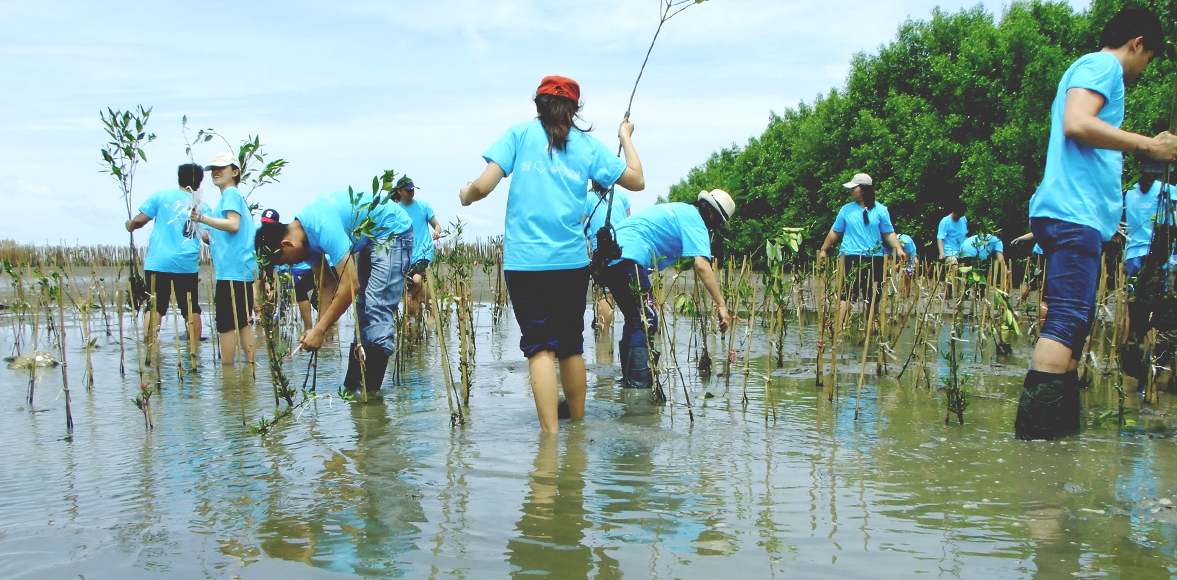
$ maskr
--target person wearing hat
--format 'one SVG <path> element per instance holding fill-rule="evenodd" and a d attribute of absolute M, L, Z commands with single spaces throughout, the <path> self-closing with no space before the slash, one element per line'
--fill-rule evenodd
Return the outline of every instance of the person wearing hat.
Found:
<path fill-rule="evenodd" d="M 294 285 L 295 298 L 304 326 L 304 331 L 310 330 L 313 326 L 314 321 L 311 303 L 311 296 L 315 289 L 315 283 L 314 278 L 311 274 L 313 265 L 305 262 L 289 265 L 279 265 L 275 270 L 289 272 Z M 261 224 L 274 223 L 281 223 L 279 212 L 271 207 L 262 212 L 260 219 Z"/>
<path fill-rule="evenodd" d="M 147 286 L 155 295 L 155 308 L 145 320 L 144 336 L 150 353 L 161 324 L 161 317 L 167 313 L 173 292 L 182 317 L 186 320 L 188 336 L 197 338 L 190 340 L 190 348 L 194 348 L 202 335 L 201 310 L 199 302 L 198 260 L 202 240 L 208 240 L 207 230 L 195 226 L 188 216 L 195 205 L 202 211 L 210 211 L 206 204 L 201 204 L 195 193 L 200 187 L 203 177 L 203 167 L 191 163 L 178 166 L 178 188 L 154 193 L 140 206 L 138 215 L 125 223 L 128 232 L 140 229 L 153 219 L 155 223 L 150 235 L 147 255 L 144 265 L 144 273 Z"/>
<path fill-rule="evenodd" d="M 597 182 L 590 180 L 591 194 L 587 196 L 582 220 L 585 224 L 583 229 L 593 252 L 597 250 L 597 233 L 604 225 L 607 215 L 613 228 L 632 213 L 628 195 L 622 190 L 613 189 L 611 207 L 608 201 L 610 196 L 609 188 L 603 187 Z M 608 288 L 603 288 L 602 294 L 597 304 L 597 315 L 600 328 L 606 329 L 612 327 L 613 317 L 613 304 Z"/>
<path fill-rule="evenodd" d="M 887 208 L 876 200 L 875 187 L 871 175 L 859 173 L 842 186 L 850 191 L 853 200 L 842 207 L 818 254 L 819 262 L 824 262 L 833 246 L 838 245 L 849 284 L 849 301 L 852 302 L 862 298 L 872 307 L 881 295 L 881 286 L 884 273 L 884 244 L 890 247 L 895 254 L 897 262 L 904 262 L 908 256 L 897 238 Z M 839 305 L 838 328 L 842 326 L 849 309 L 848 301 L 842 300 Z"/>
<path fill-rule="evenodd" d="M 1124 195 L 1124 206 L 1126 225 L 1125 235 L 1126 241 L 1124 256 L 1125 272 L 1128 277 L 1134 277 L 1139 273 L 1143 259 L 1148 253 L 1152 238 L 1154 219 L 1159 212 L 1158 202 L 1163 191 L 1171 189 L 1165 185 L 1162 178 L 1166 168 L 1164 163 L 1153 161 L 1147 161 L 1141 164 L 1142 176 Z M 1171 170 L 1170 176 L 1177 177 Z"/>
<path fill-rule="evenodd" d="M 369 192 L 358 193 L 354 204 L 348 190 L 320 195 L 288 224 L 278 222 L 261 224 L 256 235 L 258 257 L 271 264 L 309 263 L 323 295 L 318 321 L 300 337 L 300 348 L 314 352 L 322 347 L 326 333 L 350 307 L 354 296 L 357 310 L 360 342 L 351 345 L 344 387 L 357 392 L 363 385 L 368 392 L 381 389 L 389 360 L 395 348 L 396 313 L 403 293 L 405 277 L 414 245 L 412 222 L 400 204 L 386 200 L 369 210 L 375 198 Z"/>
<path fill-rule="evenodd" d="M 233 153 L 220 153 L 204 168 L 211 172 L 213 183 L 220 189 L 221 196 L 216 206 L 209 213 L 193 210 L 191 219 L 210 227 L 210 247 L 216 278 L 214 297 L 216 327 L 220 337 L 221 363 L 230 366 L 235 361 L 239 338 L 246 361 L 252 364 L 255 360 L 255 339 L 251 325 L 257 265 L 254 252 L 254 222 L 246 202 L 237 187 L 241 178 L 240 163 Z"/>
<path fill-rule="evenodd" d="M 603 142 L 589 135 L 576 124 L 581 109 L 579 84 L 565 77 L 549 76 L 541 80 L 534 99 L 538 119 L 511 127 L 483 154 L 488 166 L 478 178 L 459 190 L 463 207 L 487 197 L 505 176 L 512 176 L 507 201 L 504 234 L 504 271 L 512 306 L 521 331 L 520 348 L 529 362 L 530 378 L 541 428 L 546 432 L 557 433 L 560 404 L 555 362 L 560 361 L 559 386 L 563 389 L 570 416 L 583 417 L 586 392 L 586 374 L 583 358 L 583 323 L 589 277 L 589 261 L 580 225 L 590 178 L 607 187 L 616 184 L 635 192 L 645 187 L 641 163 L 632 142 L 633 124 L 626 118 L 618 129 L 625 160 L 618 159 Z"/>
<path fill-rule="evenodd" d="M 406 281 L 409 287 L 411 300 L 407 306 L 408 313 L 412 316 L 417 315 L 426 296 L 424 278 L 434 256 L 435 242 L 441 237 L 441 229 L 433 209 L 426 201 L 415 199 L 415 193 L 418 188 L 409 176 L 402 176 L 394 185 L 393 200 L 400 204 L 413 223 L 414 239 L 415 246 L 412 253 L 410 266 Z"/>
<path fill-rule="evenodd" d="M 647 271 L 656 267 L 661 270 L 683 257 L 693 258 L 696 274 L 717 306 L 720 330 L 725 332 L 732 321 L 711 264 L 711 248 L 710 235 L 725 224 L 735 212 L 735 204 L 730 195 L 723 190 L 701 191 L 694 203 L 663 203 L 641 210 L 624 220 L 616 229 L 617 241 L 622 250 L 621 258 L 613 262 L 605 271 L 605 281 L 624 316 L 622 336 L 618 346 L 625 386 L 633 388 L 651 388 L 653 381 L 650 365 L 651 335 L 657 333 L 658 319 L 650 293 L 651 285 Z"/>
<path fill-rule="evenodd" d="M 1060 432 L 1081 427 L 1077 366 L 1094 318 L 1101 265 L 1101 249 L 1117 232 L 1123 207 L 1122 188 L 1122 151 L 1137 152 L 1165 162 L 1177 158 L 1177 137 L 1166 131 L 1152 138 L 1120 129 L 1125 113 L 1125 86 L 1136 81 L 1152 58 L 1165 49 L 1165 33 L 1160 19 L 1146 8 L 1130 7 L 1121 9 L 1106 23 L 1100 38 L 1101 50 L 1079 57 L 1061 77 L 1050 112 L 1051 125 L 1043 179 L 1029 202 L 1031 229 L 1044 252 L 1046 263 L 1044 299 L 1049 306 L 1023 387 L 1014 426 L 1016 439 L 1052 439 Z"/>

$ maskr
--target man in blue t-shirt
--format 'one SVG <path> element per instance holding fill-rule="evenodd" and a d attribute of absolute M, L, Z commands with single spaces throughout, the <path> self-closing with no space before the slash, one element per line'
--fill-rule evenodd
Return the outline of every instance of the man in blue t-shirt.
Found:
<path fill-rule="evenodd" d="M 198 193 L 203 177 L 203 166 L 189 163 L 178 167 L 179 188 L 157 192 L 148 198 L 139 208 L 139 213 L 125 224 L 126 231 L 132 232 L 143 227 L 150 221 L 156 222 L 150 235 L 144 270 L 146 286 L 154 295 L 155 307 L 145 319 L 144 334 L 149 356 L 153 356 L 151 350 L 159 331 L 162 316 L 167 313 L 172 295 L 175 295 L 180 314 L 185 319 L 191 349 L 195 347 L 202 335 L 201 310 L 199 302 L 198 260 L 202 241 L 208 243 L 209 231 L 189 218 L 193 208 L 203 212 L 211 211 L 208 205 L 201 203 Z"/>
<path fill-rule="evenodd" d="M 937 236 L 938 258 L 950 265 L 955 264 L 960 255 L 960 248 L 967 235 L 968 221 L 966 216 L 967 206 L 963 200 L 956 200 L 950 208 L 950 214 L 941 219 L 938 227 Z"/>
<path fill-rule="evenodd" d="M 415 191 L 420 188 L 407 176 L 402 176 L 396 183 L 392 197 L 394 201 L 398 202 L 412 221 L 415 245 L 411 258 L 411 264 L 406 280 L 410 293 L 410 300 L 407 308 L 409 315 L 414 317 L 420 312 L 420 308 L 426 297 L 424 278 L 434 256 L 435 242 L 441 238 L 441 229 L 433 209 L 427 202 L 415 199 Z"/>
<path fill-rule="evenodd" d="M 356 192 L 353 199 L 346 190 L 319 196 L 289 223 L 264 223 L 258 228 L 255 244 L 260 259 L 268 260 L 270 265 L 309 262 L 324 292 L 333 295 L 331 302 L 322 309 L 317 323 L 300 338 L 300 347 L 312 352 L 321 348 L 326 332 L 350 306 L 354 293 L 360 329 L 360 345 L 352 344 L 344 387 L 357 391 L 363 383 L 368 391 L 380 390 L 389 359 L 395 347 L 395 315 L 403 292 L 404 280 L 414 246 L 411 220 L 400 204 L 383 197 L 372 209 L 373 194 Z M 364 372 L 360 371 L 359 350 L 363 348 Z M 336 276 L 323 275 L 327 265 Z"/>
<path fill-rule="evenodd" d="M 1142 176 L 1124 195 L 1124 208 L 1126 227 L 1125 235 L 1126 241 L 1124 256 L 1125 272 L 1128 277 L 1136 277 L 1142 266 L 1143 258 L 1148 254 L 1152 238 L 1154 221 L 1160 210 L 1159 199 L 1163 191 L 1172 197 L 1171 188 L 1164 184 L 1161 177 L 1166 168 L 1164 163 L 1150 161 L 1141 164 Z M 1173 178 L 1177 178 L 1177 173 L 1171 169 L 1169 175 Z"/>
<path fill-rule="evenodd" d="M 653 341 L 648 335 L 657 331 L 658 318 L 649 293 L 651 286 L 647 271 L 656 267 L 661 270 L 682 257 L 694 257 L 695 272 L 717 306 L 720 330 L 726 332 L 731 319 L 710 261 L 711 252 L 710 233 L 723 226 L 735 211 L 734 201 L 727 192 L 718 189 L 708 192 L 703 190 L 694 203 L 663 203 L 643 210 L 627 218 L 616 229 L 617 241 L 623 254 L 606 269 L 604 279 L 625 318 L 619 350 L 625 386 L 636 388 L 648 388 L 652 386 L 649 349 Z"/>
<path fill-rule="evenodd" d="M 1052 439 L 1059 432 L 1080 428 L 1077 364 L 1094 316 L 1102 245 L 1117 232 L 1121 210 L 1122 151 L 1138 152 L 1167 162 L 1177 158 L 1177 137 L 1165 131 L 1152 138 L 1119 129 L 1124 117 L 1125 84 L 1135 82 L 1151 59 L 1165 47 L 1165 38 L 1159 18 L 1144 8 L 1124 8 L 1107 23 L 1100 38 L 1101 50 L 1078 58 L 1063 75 L 1050 111 L 1051 125 L 1044 176 L 1030 203 L 1031 230 L 1044 252 L 1046 263 L 1045 301 L 1049 306 L 1025 381 L 1014 429 L 1018 439 Z"/>
<path fill-rule="evenodd" d="M 982 262 L 995 258 L 1000 263 L 1004 263 L 1004 246 L 1002 241 L 996 236 L 988 234 L 976 234 L 966 238 L 960 247 L 960 258 L 971 259 Z"/>

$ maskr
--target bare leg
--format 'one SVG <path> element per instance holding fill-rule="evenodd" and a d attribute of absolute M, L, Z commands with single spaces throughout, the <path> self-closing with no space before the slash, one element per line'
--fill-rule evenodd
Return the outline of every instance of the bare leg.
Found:
<path fill-rule="evenodd" d="M 559 397 L 557 384 L 555 355 L 553 351 L 542 351 L 529 358 L 530 379 L 537 411 L 542 431 L 549 433 L 558 433 L 558 407 Z M 581 366 L 583 370 L 583 360 Z"/>
<path fill-rule="evenodd" d="M 567 356 L 559 361 L 560 369 L 560 383 L 570 412 L 570 416 L 574 418 L 584 417 L 585 411 L 585 406 L 587 386 L 587 380 L 583 354 Z"/>
<path fill-rule="evenodd" d="M 1039 372 L 1061 374 L 1076 368 L 1077 362 L 1072 360 L 1072 348 L 1047 337 L 1041 337 L 1036 346 L 1032 360 L 1032 369 Z"/>
<path fill-rule="evenodd" d="M 606 299 L 602 299 L 597 303 L 598 311 L 598 319 L 600 324 L 600 328 L 607 329 L 611 328 L 614 320 L 614 312 L 612 304 Z"/>

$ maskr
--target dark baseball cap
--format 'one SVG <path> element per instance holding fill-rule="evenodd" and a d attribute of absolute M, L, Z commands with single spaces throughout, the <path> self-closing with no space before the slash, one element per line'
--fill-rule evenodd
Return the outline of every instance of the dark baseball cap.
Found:
<path fill-rule="evenodd" d="M 280 219 L 279 212 L 274 209 L 270 208 L 263 211 L 261 215 L 260 221 L 263 223 L 279 223 Z"/>
<path fill-rule="evenodd" d="M 405 175 L 400 178 L 396 183 L 393 189 L 398 189 L 413 190 L 417 189 L 412 179 Z"/>

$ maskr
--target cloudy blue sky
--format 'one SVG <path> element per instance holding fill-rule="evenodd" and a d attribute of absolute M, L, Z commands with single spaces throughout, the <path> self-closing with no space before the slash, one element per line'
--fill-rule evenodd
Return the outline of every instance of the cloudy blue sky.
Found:
<path fill-rule="evenodd" d="M 383 168 L 411 174 L 445 223 L 460 215 L 472 237 L 501 234 L 507 184 L 485 201 L 464 209 L 457 202 L 457 189 L 482 171 L 481 153 L 509 126 L 535 116 L 530 99 L 541 76 L 566 75 L 581 82 L 585 118 L 611 147 L 636 73 L 657 22 L 658 0 L 600 0 L 578 3 L 548 0 L 365 0 L 250 2 L 0 0 L 0 200 L 0 238 L 39 243 L 125 243 L 125 211 L 115 182 L 99 172 L 99 148 L 105 142 L 97 111 L 145 104 L 155 108 L 148 127 L 158 135 L 135 181 L 135 205 L 154 191 L 175 186 L 175 166 L 186 161 L 181 116 L 197 127 L 212 127 L 235 141 L 258 134 L 270 153 L 290 160 L 281 183 L 257 190 L 252 199 L 289 217 L 319 193 L 368 184 Z M 851 56 L 889 41 L 905 18 L 926 19 L 936 5 L 951 12 L 976 2 L 957 0 L 855 0 L 820 2 L 769 0 L 711 0 L 688 10 L 665 27 L 634 102 L 635 143 L 645 166 L 647 190 L 632 196 L 635 207 L 645 207 L 717 149 L 761 133 L 770 115 L 844 83 Z M 200 163 L 225 147 L 214 142 L 193 151 Z M 986 10 L 1000 15 L 1002 3 L 986 1 Z"/>

